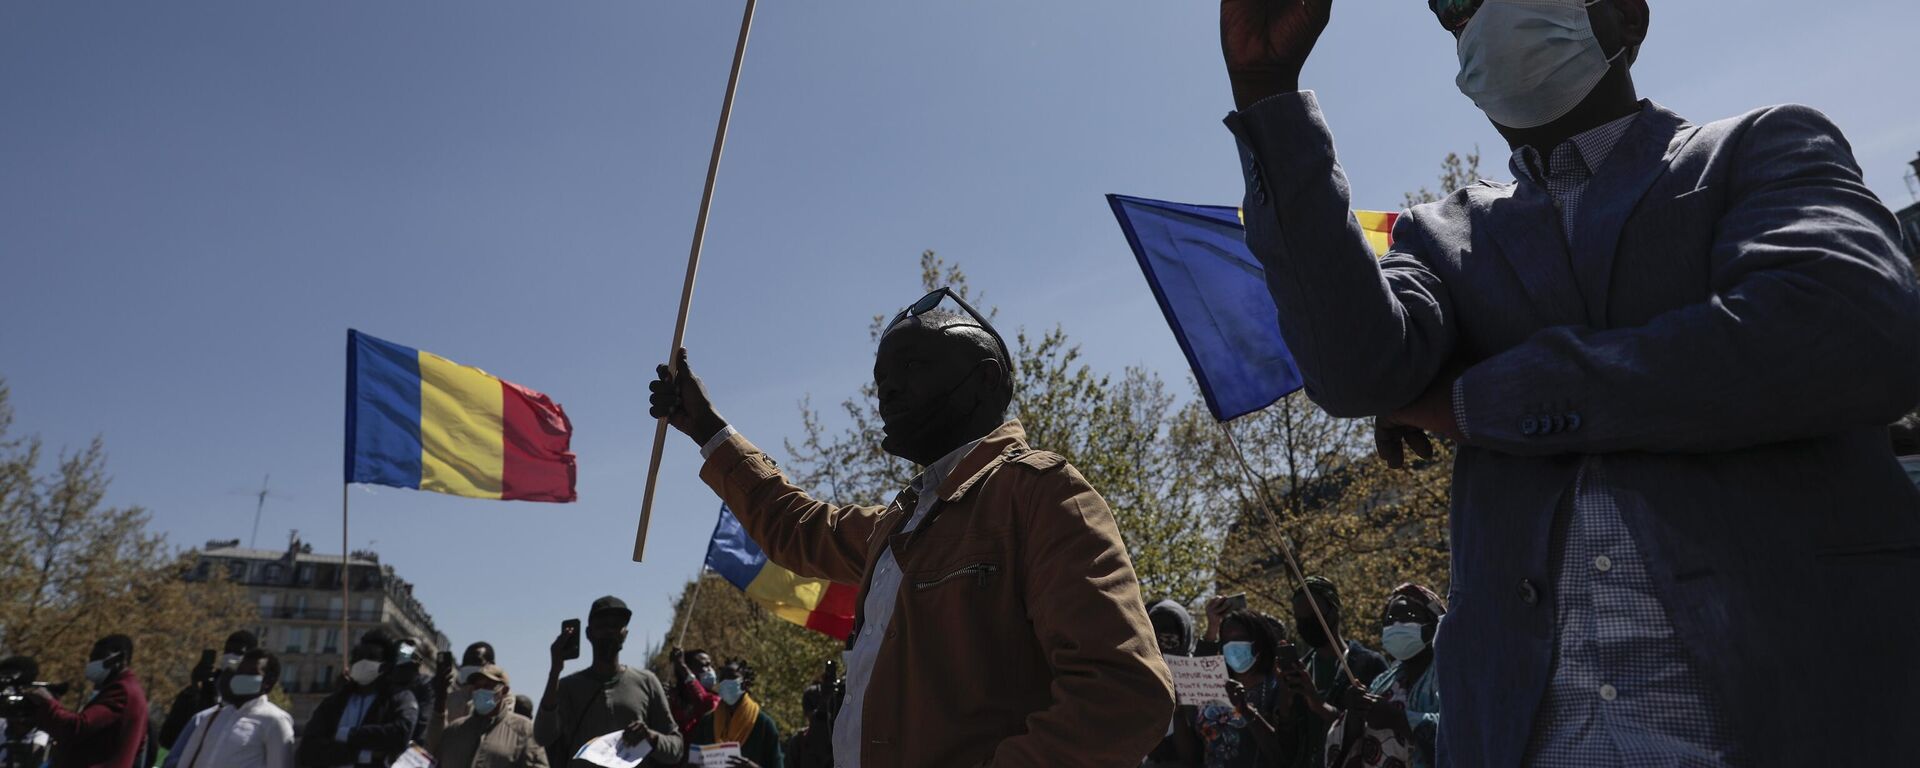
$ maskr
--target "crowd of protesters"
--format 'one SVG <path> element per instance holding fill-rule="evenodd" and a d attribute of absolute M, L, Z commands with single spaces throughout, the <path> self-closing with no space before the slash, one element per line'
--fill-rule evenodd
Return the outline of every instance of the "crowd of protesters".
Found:
<path fill-rule="evenodd" d="M 268 698 L 279 680 L 280 662 L 250 631 L 233 632 L 217 655 L 210 652 L 170 704 L 153 714 L 134 668 L 135 647 L 124 634 L 102 638 L 91 649 L 85 675 L 91 689 L 78 709 L 70 709 L 44 685 L 25 689 L 28 711 L 7 719 L 0 768 L 351 768 L 401 766 L 410 751 L 446 768 L 589 766 L 577 755 L 588 741 L 605 738 L 649 748 L 644 766 L 699 765 L 699 748 L 726 744 L 730 768 L 827 768 L 836 764 L 831 736 L 845 689 L 835 661 L 803 689 L 768 694 L 799 698 L 804 720 L 787 734 L 761 706 L 752 662 L 735 658 L 716 664 L 708 651 L 672 649 L 665 659 L 670 686 L 652 671 L 620 662 L 631 613 L 618 597 L 594 600 L 582 634 L 590 649 L 587 666 L 564 676 L 565 665 L 581 654 L 571 629 L 551 646 L 551 673 L 538 703 L 516 692 L 488 642 L 471 643 L 457 665 L 421 658 L 413 641 L 377 627 L 359 636 L 340 684 L 301 725 Z M 1331 582 L 1312 576 L 1295 594 L 1288 621 L 1252 611 L 1228 596 L 1205 602 L 1205 627 L 1199 629 L 1185 606 L 1172 600 L 1156 601 L 1147 611 L 1162 656 L 1219 656 L 1231 674 L 1220 698 L 1177 708 L 1160 744 L 1139 763 L 1143 766 L 1198 768 L 1432 766 L 1440 706 L 1434 687 L 1432 636 L 1446 608 L 1440 597 L 1421 585 L 1401 585 L 1378 614 L 1378 625 L 1389 660 L 1347 635 L 1340 595 Z M 39 675 L 33 659 L 16 657 L 0 662 L 7 679 L 31 680 Z"/>

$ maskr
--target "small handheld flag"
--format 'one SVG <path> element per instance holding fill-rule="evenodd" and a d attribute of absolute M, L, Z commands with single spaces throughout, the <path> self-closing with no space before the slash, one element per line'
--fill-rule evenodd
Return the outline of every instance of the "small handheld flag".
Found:
<path fill-rule="evenodd" d="M 377 484 L 479 498 L 557 502 L 575 501 L 576 458 L 570 451 L 571 425 L 561 407 L 546 395 L 439 356 L 350 330 L 348 337 L 346 408 L 346 482 Z"/>
<path fill-rule="evenodd" d="M 771 561 L 750 537 L 728 507 L 723 506 L 707 552 L 705 564 L 763 607 L 785 620 L 843 641 L 851 632 L 858 589 L 854 586 L 801 577 Z"/>

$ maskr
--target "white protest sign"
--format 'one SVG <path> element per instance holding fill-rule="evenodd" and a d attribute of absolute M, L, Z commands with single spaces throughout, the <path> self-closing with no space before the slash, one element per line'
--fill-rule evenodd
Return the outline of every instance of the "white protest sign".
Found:
<path fill-rule="evenodd" d="M 742 757 L 741 744 L 736 742 L 724 742 L 716 744 L 694 746 L 689 764 L 701 766 L 703 768 L 727 768 L 730 757 Z"/>
<path fill-rule="evenodd" d="M 1223 656 L 1190 657 L 1167 655 L 1164 659 L 1173 677 L 1178 703 L 1182 705 L 1201 705 L 1214 702 L 1227 702 L 1226 692 L 1227 670 Z"/>
<path fill-rule="evenodd" d="M 646 741 L 641 740 L 632 745 L 622 744 L 623 731 L 616 731 L 593 739 L 582 745 L 573 757 L 606 768 L 636 768 L 648 755 L 653 747 Z"/>
<path fill-rule="evenodd" d="M 408 750 L 397 757 L 390 768 L 433 768 L 437 764 L 433 757 L 422 747 L 416 744 L 409 746 Z"/>

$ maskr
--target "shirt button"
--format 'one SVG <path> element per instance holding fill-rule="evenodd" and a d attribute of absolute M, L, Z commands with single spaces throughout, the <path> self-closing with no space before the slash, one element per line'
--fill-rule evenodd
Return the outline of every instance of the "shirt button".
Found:
<path fill-rule="evenodd" d="M 1614 701 L 1617 697 L 1617 691 L 1615 687 L 1610 684 L 1602 684 L 1598 691 L 1601 699 L 1605 701 Z"/>
<path fill-rule="evenodd" d="M 1599 571 L 1604 572 L 1609 571 L 1612 566 L 1612 562 L 1609 557 L 1603 554 L 1595 557 L 1593 561 L 1594 568 Z"/>
<path fill-rule="evenodd" d="M 1523 579 L 1519 584 L 1518 591 L 1518 595 L 1522 602 L 1530 606 L 1537 604 L 1539 597 L 1538 590 L 1531 579 Z"/>

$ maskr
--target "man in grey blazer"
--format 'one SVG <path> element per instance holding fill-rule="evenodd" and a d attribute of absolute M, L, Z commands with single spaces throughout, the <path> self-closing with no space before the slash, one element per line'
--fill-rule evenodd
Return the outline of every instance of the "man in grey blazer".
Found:
<path fill-rule="evenodd" d="M 1899 249 L 1894 218 L 1863 184 L 1846 139 L 1820 112 L 1801 106 L 1766 107 L 1732 119 L 1697 125 L 1637 95 L 1629 70 L 1650 23 L 1646 0 L 1430 0 L 1430 9 L 1458 43 L 1461 88 L 1512 144 L 1515 184 L 1481 183 L 1405 213 L 1396 225 L 1394 251 L 1376 260 L 1350 214 L 1347 184 L 1313 93 L 1299 91 L 1300 68 L 1329 18 L 1331 0 L 1222 0 L 1222 42 L 1238 110 L 1226 119 L 1241 148 L 1248 244 L 1261 261 L 1310 396 L 1334 416 L 1380 416 L 1382 454 L 1392 459 L 1424 430 L 1458 440 L 1452 512 L 1452 609 L 1438 631 L 1443 763 L 1465 766 L 1911 765 L 1910 728 L 1920 720 L 1920 673 L 1910 660 L 1920 641 L 1920 616 L 1886 599 L 1920 582 L 1920 499 L 1890 452 L 1886 425 L 1920 401 L 1920 291 Z"/>

